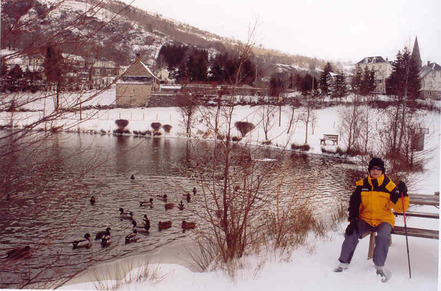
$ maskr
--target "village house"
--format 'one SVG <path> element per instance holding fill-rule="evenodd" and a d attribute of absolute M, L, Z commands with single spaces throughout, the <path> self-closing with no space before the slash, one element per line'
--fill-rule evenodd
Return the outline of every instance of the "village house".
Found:
<path fill-rule="evenodd" d="M 146 64 L 143 63 L 139 54 L 137 54 L 136 60 L 121 76 L 116 85 L 116 105 L 119 107 L 142 107 L 146 106 L 153 92 L 159 91 L 160 85 L 159 79 L 153 73 Z"/>
<path fill-rule="evenodd" d="M 92 64 L 90 70 L 90 79 L 93 86 L 97 88 L 101 88 L 110 85 L 116 78 L 119 74 L 119 66 L 114 62 L 101 58 L 103 59 L 95 60 Z"/>
<path fill-rule="evenodd" d="M 379 94 L 386 94 L 386 79 L 391 75 L 392 71 L 392 66 L 388 59 L 384 60 L 382 56 L 375 56 L 371 57 L 366 57 L 355 65 L 360 68 L 363 72 L 367 68 L 372 71 L 374 71 L 374 80 L 376 88 L 375 87 L 374 93 Z"/>
<path fill-rule="evenodd" d="M 436 63 L 428 61 L 427 65 L 423 66 L 420 72 L 421 84 L 421 94 L 424 99 L 429 98 L 437 100 L 441 100 L 441 66 Z"/>

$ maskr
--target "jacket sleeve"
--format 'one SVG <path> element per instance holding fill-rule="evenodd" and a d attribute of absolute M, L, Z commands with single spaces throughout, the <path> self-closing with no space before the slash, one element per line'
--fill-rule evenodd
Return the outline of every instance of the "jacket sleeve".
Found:
<path fill-rule="evenodd" d="M 351 221 L 355 221 L 357 218 L 358 220 L 360 206 L 361 202 L 361 191 L 362 187 L 361 186 L 357 186 L 350 198 L 348 212 L 349 210 L 349 216 L 348 220 Z"/>

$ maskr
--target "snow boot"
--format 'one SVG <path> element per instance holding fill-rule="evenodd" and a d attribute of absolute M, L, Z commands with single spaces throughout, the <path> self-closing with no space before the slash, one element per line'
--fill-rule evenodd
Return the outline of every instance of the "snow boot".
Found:
<path fill-rule="evenodd" d="M 348 269 L 349 264 L 345 263 L 341 263 L 332 271 L 337 272 L 342 272 L 347 269 Z"/>

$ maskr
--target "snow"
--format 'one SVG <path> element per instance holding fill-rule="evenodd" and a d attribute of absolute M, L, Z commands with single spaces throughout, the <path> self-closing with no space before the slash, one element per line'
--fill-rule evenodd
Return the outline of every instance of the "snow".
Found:
<path fill-rule="evenodd" d="M 222 270 L 201 273 L 192 271 L 183 265 L 172 262 L 162 263 L 152 263 L 147 266 L 156 272 L 160 282 L 145 281 L 128 283 L 120 286 L 119 290 L 217 290 L 254 290 L 306 290 L 310 291 L 337 290 L 341 291 L 348 290 L 367 291 L 378 290 L 423 291 L 438 290 L 439 266 L 439 244 L 438 240 L 408 237 L 412 277 L 409 276 L 405 236 L 393 235 L 386 266 L 392 273 L 391 279 L 386 283 L 382 283 L 375 273 L 372 261 L 366 259 L 369 239 L 365 238 L 360 241 L 349 269 L 340 274 L 332 271 L 337 265 L 346 223 L 342 223 L 335 231 L 329 232 L 325 238 L 310 236 L 306 244 L 295 249 L 288 259 L 269 251 L 243 259 L 243 267 L 239 270 L 235 280 L 230 279 Z M 156 121 L 173 126 L 170 134 L 164 134 L 165 138 L 178 138 L 185 135 L 181 120 L 179 108 L 146 108 L 101 110 L 97 115 L 92 116 L 92 111 L 82 111 L 83 118 L 92 117 L 77 127 L 78 131 L 102 130 L 110 132 L 116 129 L 115 120 L 121 118 L 130 120 L 128 130 L 147 130 L 152 122 Z M 427 135 L 427 146 L 434 149 L 432 159 L 427 163 L 423 181 L 409 191 L 418 189 L 418 193 L 429 194 L 439 191 L 440 173 L 440 115 L 436 113 L 426 113 L 425 124 L 431 134 Z M 317 119 L 314 130 L 308 138 L 308 143 L 311 147 L 309 154 L 321 154 L 320 139 L 324 133 L 338 134 L 338 107 L 316 110 Z M 281 121 L 282 127 L 278 126 L 278 107 L 275 113 L 273 127 L 269 134 L 274 146 L 289 146 L 293 142 L 302 145 L 305 137 L 305 128 L 300 122 L 295 125 L 294 133 L 286 134 L 285 130 L 290 112 L 288 107 L 283 107 Z M 260 114 L 260 107 L 238 106 L 235 110 L 233 121 L 250 121 L 257 125 Z M 407 226 L 431 229 L 439 229 L 439 220 L 407 217 Z M 115 91 L 113 88 L 84 105 L 115 105 Z M 60 288 L 66 290 L 86 290 L 95 289 L 96 282 L 84 282 L 80 280 Z M 258 125 L 256 130 L 250 133 L 245 140 L 251 142 L 263 142 L 264 133 Z M 412 211 L 439 212 L 438 208 L 427 206 L 412 206 Z M 8 124 L 10 112 L 0 112 L 0 125 Z M 26 106 L 30 109 L 43 109 L 41 102 Z M 25 112 L 27 118 L 42 112 Z M 47 101 L 44 108 L 50 111 L 52 102 Z M 397 217 L 397 225 L 403 225 L 402 217 Z M 200 119 L 197 123 L 197 128 L 204 130 Z M 133 278 L 138 269 L 134 269 L 128 276 Z M 79 112 L 72 114 L 78 119 Z M 82 96 L 82 100 L 87 100 L 87 96 Z M 329 144 L 328 149 L 336 148 Z M 116 282 L 108 281 L 109 286 Z M 302 110 L 298 110 L 296 114 L 301 114 Z M 203 138 L 201 133 L 197 138 Z M 233 135 L 239 135 L 236 131 Z"/>
<path fill-rule="evenodd" d="M 337 260 L 343 239 L 344 224 L 338 231 L 330 233 L 326 239 L 310 238 L 306 245 L 295 250 L 288 261 L 279 260 L 275 254 L 254 255 L 243 260 L 245 267 L 238 272 L 236 279 L 232 281 L 223 271 L 216 271 L 203 273 L 193 272 L 182 266 L 174 264 L 149 264 L 148 268 L 158 271 L 158 276 L 165 278 L 156 284 L 145 281 L 121 286 L 120 290 L 153 290 L 157 291 L 188 290 L 232 291 L 237 290 L 243 291 L 292 290 L 307 290 L 311 291 L 336 290 L 342 291 L 349 290 L 367 291 L 378 290 L 423 291 L 438 290 L 438 241 L 419 238 L 409 237 L 409 243 L 412 278 L 409 278 L 405 237 L 401 236 L 393 236 L 393 242 L 389 250 L 388 259 L 386 263 L 387 268 L 392 271 L 392 276 L 387 283 L 382 283 L 375 273 L 375 269 L 371 260 L 366 260 L 369 238 L 361 240 L 354 255 L 352 263 L 347 271 L 340 273 L 335 273 L 331 270 L 337 266 Z M 63 290 L 86 290 L 94 289 L 93 282 L 62 286 Z M 109 287 L 114 282 L 108 281 Z"/>

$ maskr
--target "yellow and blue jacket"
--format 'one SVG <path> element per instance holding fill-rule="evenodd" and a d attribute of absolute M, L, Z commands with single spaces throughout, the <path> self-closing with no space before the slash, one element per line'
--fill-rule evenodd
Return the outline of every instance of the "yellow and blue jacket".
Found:
<path fill-rule="evenodd" d="M 395 217 L 392 211 L 392 209 L 398 212 L 403 212 L 403 202 L 401 197 L 395 204 L 391 200 L 391 194 L 399 191 L 395 184 L 390 179 L 390 178 L 383 174 L 376 179 L 371 179 L 370 175 L 364 179 L 356 182 L 356 188 L 351 196 L 349 206 L 349 221 L 358 219 L 362 219 L 372 226 L 376 226 L 383 222 L 387 222 L 393 227 L 395 223 Z M 404 199 L 404 211 L 408 210 L 409 202 L 409 198 L 407 195 Z"/>

